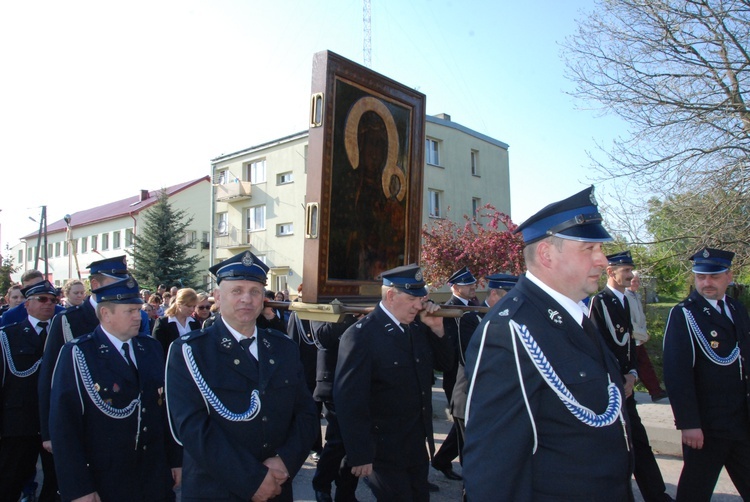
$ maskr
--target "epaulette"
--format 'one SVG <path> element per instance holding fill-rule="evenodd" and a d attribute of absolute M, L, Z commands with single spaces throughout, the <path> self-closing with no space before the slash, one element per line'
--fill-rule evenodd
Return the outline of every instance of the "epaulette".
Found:
<path fill-rule="evenodd" d="M 176 339 L 188 343 L 189 343 L 207 334 L 210 328 L 192 331 L 191 332 L 181 336 Z"/>
<path fill-rule="evenodd" d="M 10 329 L 8 328 L 13 328 L 17 326 L 26 320 L 25 318 L 24 320 L 13 323 L 6 325 L 1 328 L 0 329 L 5 330 Z"/>
<path fill-rule="evenodd" d="M 288 336 L 281 332 L 275 329 L 269 328 L 265 328 L 261 330 L 266 333 L 266 334 L 282 338 L 290 342 L 294 343 L 292 339 Z"/>
<path fill-rule="evenodd" d="M 94 338 L 94 333 L 92 332 L 74 339 L 67 343 L 79 344 L 90 341 Z"/>

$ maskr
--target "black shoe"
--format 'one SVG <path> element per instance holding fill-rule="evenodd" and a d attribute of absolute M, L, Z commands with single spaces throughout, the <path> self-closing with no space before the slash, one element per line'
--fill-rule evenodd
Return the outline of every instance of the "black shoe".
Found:
<path fill-rule="evenodd" d="M 315 452 L 315 451 L 311 453 L 310 456 L 313 461 L 317 463 L 320 459 L 321 452 Z"/>
<path fill-rule="evenodd" d="M 439 491 L 439 487 L 436 485 L 430 482 L 428 482 L 428 488 L 429 492 L 437 492 Z"/>
<path fill-rule="evenodd" d="M 315 490 L 315 498 L 316 502 L 333 502 L 333 500 L 331 494 L 325 492 Z"/>
<path fill-rule="evenodd" d="M 668 398 L 668 394 L 666 390 L 662 390 L 662 391 L 658 393 L 651 396 L 652 403 L 653 402 L 657 402 L 663 399 Z"/>
<path fill-rule="evenodd" d="M 434 468 L 439 471 L 447 478 L 451 480 L 460 481 L 463 479 L 462 476 L 454 472 L 452 466 L 450 466 L 443 468 L 438 468 L 433 465 L 433 469 Z"/>

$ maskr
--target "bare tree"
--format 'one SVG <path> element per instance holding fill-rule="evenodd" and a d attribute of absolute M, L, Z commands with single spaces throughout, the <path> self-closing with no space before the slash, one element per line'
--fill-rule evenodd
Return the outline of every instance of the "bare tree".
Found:
<path fill-rule="evenodd" d="M 731 246 L 735 251 L 744 251 L 750 241 L 750 217 L 747 190 L 750 179 L 748 156 L 750 149 L 750 111 L 747 106 L 750 57 L 750 0 L 598 0 L 594 11 L 589 17 L 579 20 L 577 33 L 563 44 L 569 78 L 577 84 L 574 95 L 588 103 L 596 102 L 603 112 L 616 114 L 630 124 L 629 136 L 614 141 L 604 160 L 595 161 L 601 180 L 611 180 L 620 196 L 619 209 L 609 213 L 625 217 L 607 219 L 636 240 L 646 241 L 639 225 L 645 221 L 652 206 L 646 200 L 655 196 L 669 205 L 676 224 L 672 226 L 677 233 L 667 239 L 682 239 L 681 249 L 694 249 L 705 243 Z"/>

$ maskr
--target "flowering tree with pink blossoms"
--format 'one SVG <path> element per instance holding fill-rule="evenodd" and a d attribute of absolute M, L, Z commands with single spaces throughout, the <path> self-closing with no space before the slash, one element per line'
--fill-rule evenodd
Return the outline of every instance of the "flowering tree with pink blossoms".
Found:
<path fill-rule="evenodd" d="M 434 288 L 441 287 L 454 272 L 464 266 L 468 266 L 473 275 L 481 281 L 486 275 L 503 272 L 518 275 L 525 270 L 523 255 L 523 240 L 520 234 L 514 236 L 513 232 L 517 227 L 508 216 L 491 205 L 487 204 L 478 211 L 475 219 L 464 215 L 465 224 L 461 225 L 448 219 L 435 220 L 429 227 L 425 225 L 422 230 L 421 264 L 426 281 Z"/>

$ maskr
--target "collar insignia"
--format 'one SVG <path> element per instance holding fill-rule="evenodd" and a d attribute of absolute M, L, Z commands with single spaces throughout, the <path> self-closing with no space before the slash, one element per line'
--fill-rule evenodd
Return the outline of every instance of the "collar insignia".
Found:
<path fill-rule="evenodd" d="M 223 347 L 228 349 L 231 348 L 231 341 L 228 337 L 224 337 L 220 342 L 222 346 Z"/>
<path fill-rule="evenodd" d="M 502 311 L 497 315 L 502 316 L 507 316 L 509 315 L 509 311 L 510 310 L 506 309 Z"/>
<path fill-rule="evenodd" d="M 264 337 L 262 340 L 263 343 L 266 348 L 269 349 L 271 348 L 271 344 L 268 340 L 268 339 Z"/>
<path fill-rule="evenodd" d="M 179 338 L 182 340 L 187 340 L 189 337 L 189 335 L 184 335 Z"/>
<path fill-rule="evenodd" d="M 104 351 L 108 351 L 108 346 L 105 344 L 101 344 L 98 348 L 99 350 Z"/>
<path fill-rule="evenodd" d="M 548 309 L 548 313 L 551 320 L 555 323 L 559 325 L 561 325 L 563 321 L 561 316 L 558 311 L 555 311 L 551 309 Z"/>

